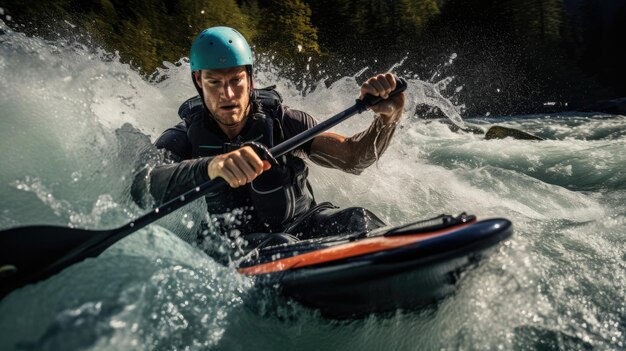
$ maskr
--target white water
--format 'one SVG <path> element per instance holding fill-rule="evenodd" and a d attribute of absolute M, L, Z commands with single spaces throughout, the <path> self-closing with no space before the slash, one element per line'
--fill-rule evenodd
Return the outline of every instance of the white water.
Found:
<path fill-rule="evenodd" d="M 573 114 L 466 121 L 487 126 L 495 123 L 523 130 L 550 139 L 541 143 L 510 139 L 485 141 L 482 136 L 452 133 L 444 123 L 423 123 L 408 112 L 386 154 L 359 177 L 313 166 L 311 178 L 318 200 L 329 200 L 341 206 L 364 205 L 394 224 L 443 213 L 471 212 L 481 217 L 506 217 L 514 222 L 515 236 L 484 260 L 480 266 L 463 275 L 456 294 L 425 310 L 343 322 L 328 321 L 298 304 L 257 295 L 250 280 L 220 265 L 175 236 L 197 225 L 204 209 L 198 202 L 116 244 L 99 258 L 86 260 L 43 282 L 20 289 L 0 301 L 0 348 L 50 350 L 71 349 L 303 349 L 373 350 L 386 349 L 626 349 L 626 200 L 626 117 Z M 160 73 L 168 79 L 150 84 L 116 59 L 103 59 L 104 54 L 61 41 L 49 42 L 12 33 L 2 23 L 0 39 L 0 199 L 0 228 L 34 224 L 55 224 L 91 228 L 115 228 L 142 213 L 127 193 L 135 170 L 154 157 L 148 143 L 177 121 L 176 111 L 180 103 L 195 93 L 189 81 L 188 64 L 170 65 Z M 307 111 L 322 120 L 352 104 L 359 88 L 354 77 L 344 77 L 329 87 L 319 84 L 304 97 L 292 83 L 267 69 L 257 72 L 257 86 L 277 84 L 288 105 Z M 439 95 L 438 86 L 411 79 L 407 111 L 413 111 L 417 103 L 441 104 L 442 110 L 456 107 Z M 373 118 L 369 114 L 352 118 L 334 130 L 349 135 L 366 128 Z"/>

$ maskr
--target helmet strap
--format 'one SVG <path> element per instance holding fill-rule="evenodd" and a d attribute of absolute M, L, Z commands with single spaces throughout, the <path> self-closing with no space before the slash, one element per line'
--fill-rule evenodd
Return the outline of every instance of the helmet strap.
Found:
<path fill-rule="evenodd" d="M 246 71 L 249 79 L 249 99 L 252 100 L 254 99 L 254 87 L 252 71 L 252 67 L 251 65 L 247 65 L 246 67 Z"/>

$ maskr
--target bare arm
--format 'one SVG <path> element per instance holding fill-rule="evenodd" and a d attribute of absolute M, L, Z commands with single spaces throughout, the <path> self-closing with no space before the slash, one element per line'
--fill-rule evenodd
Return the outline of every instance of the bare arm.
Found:
<path fill-rule="evenodd" d="M 361 88 L 361 98 L 368 93 L 388 99 L 371 108 L 378 115 L 368 129 L 350 137 L 328 132 L 320 135 L 314 139 L 311 148 L 310 159 L 321 166 L 340 169 L 349 173 L 358 174 L 375 162 L 387 148 L 393 135 L 396 126 L 403 113 L 405 98 L 403 93 L 387 98 L 389 93 L 395 89 L 395 79 L 390 73 L 370 78 Z"/>
<path fill-rule="evenodd" d="M 359 174 L 366 168 L 375 163 L 387 148 L 390 142 L 395 129 L 395 124 L 385 124 L 380 117 L 372 123 L 368 129 L 349 138 L 339 134 L 327 132 L 315 138 L 311 147 L 311 152 L 310 159 L 314 162 L 325 167 L 340 169 L 348 173 Z"/>

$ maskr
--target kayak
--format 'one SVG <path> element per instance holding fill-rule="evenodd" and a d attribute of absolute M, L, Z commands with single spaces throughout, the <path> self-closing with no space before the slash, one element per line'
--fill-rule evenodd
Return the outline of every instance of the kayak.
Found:
<path fill-rule="evenodd" d="M 250 248 L 245 256 L 236 262 L 237 272 L 254 278 L 259 288 L 279 289 L 280 293 L 310 307 L 319 309 L 324 316 L 332 318 L 349 318 L 404 309 L 415 309 L 442 299 L 453 292 L 462 273 L 475 264 L 491 249 L 512 235 L 513 229 L 510 221 L 500 218 L 478 221 L 474 215 L 462 214 L 458 216 L 445 215 L 397 227 L 383 227 L 364 233 L 351 233 L 304 240 L 300 240 L 288 234 L 264 233 L 252 237 L 246 236 Z M 66 238 L 76 242 L 66 242 L 55 251 L 48 248 L 59 242 L 51 239 L 58 233 L 59 227 L 23 227 L 0 233 L 0 288 L 0 298 L 18 287 L 43 279 L 75 261 L 84 247 L 91 250 L 82 256 L 93 257 L 106 248 L 111 240 L 110 231 L 91 231 L 62 228 Z M 37 240 L 42 254 L 49 254 L 49 260 L 58 256 L 62 257 L 48 266 L 40 256 L 20 255 L 21 252 L 32 250 L 31 241 L 20 240 L 25 234 L 38 234 Z M 73 255 L 58 255 L 72 245 L 77 245 Z M 101 245 L 102 237 L 109 240 Z M 21 271 L 15 267 L 20 267 L 24 274 L 14 274 Z"/>
<path fill-rule="evenodd" d="M 415 309 L 436 302 L 452 293 L 462 272 L 477 264 L 487 251 L 511 236 L 513 231 L 511 221 L 501 218 L 478 221 L 474 215 L 462 214 L 458 216 L 444 215 L 398 227 L 384 227 L 365 233 L 342 235 L 300 241 L 286 234 L 283 243 L 266 245 L 251 251 L 237 263 L 238 272 L 255 278 L 257 286 L 273 288 L 278 287 L 280 293 L 303 304 L 320 310 L 323 316 L 334 318 L 348 318 L 393 311 L 397 309 Z M 274 243 L 277 234 L 272 234 Z"/>

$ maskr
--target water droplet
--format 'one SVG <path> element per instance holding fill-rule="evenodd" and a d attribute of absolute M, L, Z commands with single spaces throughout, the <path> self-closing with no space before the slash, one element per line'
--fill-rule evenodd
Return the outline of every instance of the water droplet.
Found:
<path fill-rule="evenodd" d="M 81 179 L 82 175 L 80 172 L 76 171 L 71 174 L 72 181 L 75 182 L 79 181 Z"/>

